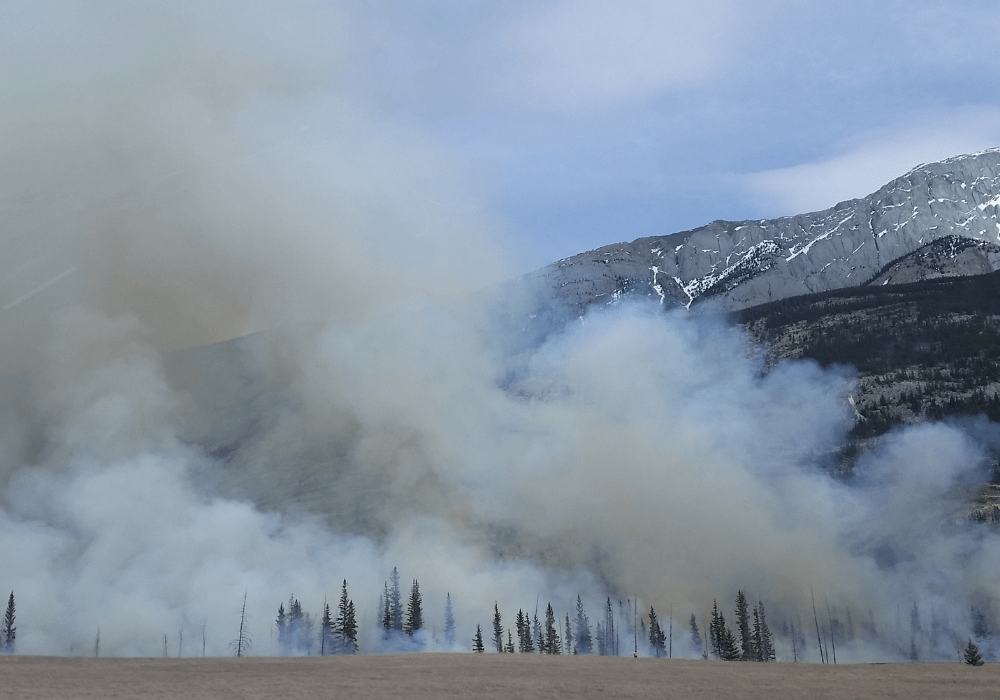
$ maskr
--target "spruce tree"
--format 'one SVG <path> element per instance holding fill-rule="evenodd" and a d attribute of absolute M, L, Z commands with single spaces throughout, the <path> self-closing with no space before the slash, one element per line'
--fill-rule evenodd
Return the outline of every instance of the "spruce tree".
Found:
<path fill-rule="evenodd" d="M 974 666 L 981 666 L 985 664 L 980 653 L 977 645 L 972 642 L 971 637 L 970 639 L 964 653 L 964 660 L 966 664 Z"/>
<path fill-rule="evenodd" d="M 556 627 L 556 623 L 553 609 L 550 602 L 546 607 L 544 628 L 545 630 L 545 642 L 544 653 L 557 655 L 561 653 L 561 645 Z"/>
<path fill-rule="evenodd" d="M 323 656 L 327 654 L 335 653 L 332 647 L 332 644 L 334 627 L 329 605 L 325 600 L 324 602 L 324 611 L 320 626 L 320 655 Z"/>
<path fill-rule="evenodd" d="M 651 605 L 649 616 L 650 623 L 649 628 L 649 643 L 655 657 L 658 658 L 665 656 L 665 645 L 666 637 L 661 628 L 653 607 Z"/>
<path fill-rule="evenodd" d="M 765 610 L 763 604 L 760 600 L 753 610 L 754 622 L 754 629 L 753 633 L 754 643 L 755 661 L 768 662 L 774 661 L 776 657 L 773 642 L 773 637 L 766 620 Z"/>
<path fill-rule="evenodd" d="M 406 634 L 411 636 L 423 627 L 422 616 L 422 600 L 417 579 L 414 579 L 412 583 L 411 592 L 407 607 L 407 616 L 405 630 Z"/>
<path fill-rule="evenodd" d="M 353 602 L 348 596 L 346 578 L 342 584 L 342 591 L 338 606 L 338 613 L 333 623 L 335 652 L 342 654 L 353 654 L 357 652 L 357 627 L 355 607 Z"/>
<path fill-rule="evenodd" d="M 0 628 L 0 643 L 2 643 L 2 654 L 14 654 L 16 650 L 15 603 L 14 595 L 12 590 L 9 597 L 2 625 Z"/>
<path fill-rule="evenodd" d="M 585 612 L 581 597 L 578 595 L 576 610 L 576 647 L 579 654 L 588 654 L 592 653 L 592 641 L 589 620 Z"/>
<path fill-rule="evenodd" d="M 696 616 L 692 614 L 689 622 L 690 630 L 690 644 L 693 651 L 699 655 L 703 654 L 703 645 L 700 632 L 696 620 Z"/>
<path fill-rule="evenodd" d="M 480 625 L 477 625 L 477 629 L 476 634 L 473 640 L 473 651 L 477 653 L 484 653 L 485 649 Z"/>
<path fill-rule="evenodd" d="M 450 592 L 448 592 L 446 597 L 445 612 L 444 641 L 449 647 L 454 645 L 455 641 L 455 623 L 452 602 L 450 596 Z"/>
<path fill-rule="evenodd" d="M 284 605 L 280 603 L 275 623 L 277 628 L 278 644 L 280 654 L 286 654 L 289 646 L 288 621 Z"/>
<path fill-rule="evenodd" d="M 501 616 L 499 612 L 497 602 L 495 601 L 494 615 L 493 620 L 493 635 L 492 639 L 493 645 L 497 653 L 504 653 L 503 634 L 503 628 L 501 622 Z"/>
<path fill-rule="evenodd" d="M 574 653 L 573 640 L 573 636 L 571 628 L 569 615 L 566 613 L 565 620 L 565 638 L 564 636 L 565 649 L 567 654 Z"/>
<path fill-rule="evenodd" d="M 508 639 L 507 644 L 504 650 L 506 654 L 507 652 L 512 654 L 516 652 L 515 651 L 514 645 L 512 640 L 511 631 L 507 628 L 507 633 Z"/>
<path fill-rule="evenodd" d="M 756 657 L 756 651 L 754 648 L 754 641 L 750 631 L 749 615 L 747 599 L 742 591 L 738 591 L 736 602 L 736 610 L 737 626 L 740 637 L 741 655 L 741 660 L 747 661 L 752 660 Z"/>
<path fill-rule="evenodd" d="M 403 610 L 401 601 L 400 577 L 396 567 L 394 567 L 391 573 L 391 588 L 389 592 L 390 599 L 391 619 L 391 629 L 397 632 L 403 632 Z"/>

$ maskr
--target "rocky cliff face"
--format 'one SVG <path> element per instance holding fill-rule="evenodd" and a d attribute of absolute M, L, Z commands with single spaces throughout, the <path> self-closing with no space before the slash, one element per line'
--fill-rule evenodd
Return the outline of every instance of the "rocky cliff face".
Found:
<path fill-rule="evenodd" d="M 735 310 L 798 295 L 869 284 L 910 282 L 931 277 L 983 273 L 1000 269 L 1000 148 L 919 166 L 865 198 L 843 202 L 828 210 L 777 219 L 734 222 L 716 221 L 694 230 L 607 246 L 559 261 L 527 277 L 541 307 L 555 304 L 566 316 L 582 315 L 590 305 L 612 302 L 627 293 L 651 296 L 665 306 L 703 305 L 720 310 Z M 928 249 L 928 245 L 945 238 L 960 242 Z"/>

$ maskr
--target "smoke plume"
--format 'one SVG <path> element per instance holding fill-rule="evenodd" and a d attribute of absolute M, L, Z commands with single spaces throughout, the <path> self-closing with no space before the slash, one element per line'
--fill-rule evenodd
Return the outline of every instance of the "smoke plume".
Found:
<path fill-rule="evenodd" d="M 828 475 L 851 424 L 851 369 L 782 363 L 765 376 L 744 335 L 715 320 L 623 303 L 575 322 L 514 359 L 503 353 L 516 329 L 491 323 L 491 288 L 523 267 L 487 201 L 442 147 L 367 107 L 350 80 L 349 22 L 334 11 L 297 7 L 292 20 L 268 4 L 58 4 L 35 6 L 1 25 L 8 84 L 0 117 L 0 234 L 5 255 L 0 264 L 0 585 L 17 592 L 20 653 L 91 654 L 98 629 L 105 654 L 158 654 L 167 634 L 170 654 L 228 654 L 245 592 L 256 654 L 277 653 L 272 617 L 291 594 L 317 617 L 345 579 L 359 610 L 362 650 L 381 650 L 377 603 L 392 566 L 424 593 L 425 647 L 441 649 L 445 595 L 453 599 L 461 649 L 498 604 L 506 622 L 551 600 L 561 619 L 582 595 L 593 623 L 609 597 L 673 610 L 679 626 L 693 613 L 704 620 L 715 597 L 727 614 L 738 589 L 767 603 L 770 619 L 801 625 L 813 591 L 843 620 L 870 621 L 871 635 L 841 642 L 845 658 L 896 658 L 910 649 L 909 611 L 915 603 L 954 637 L 971 635 L 970 607 L 993 616 L 1000 539 L 960 514 L 1000 437 L 989 423 L 923 426 L 895 432 L 859 462 L 852 481 Z M 936 639 L 923 642 L 929 655 L 951 653 Z M 790 656 L 789 641 L 779 636 L 779 656 Z"/>

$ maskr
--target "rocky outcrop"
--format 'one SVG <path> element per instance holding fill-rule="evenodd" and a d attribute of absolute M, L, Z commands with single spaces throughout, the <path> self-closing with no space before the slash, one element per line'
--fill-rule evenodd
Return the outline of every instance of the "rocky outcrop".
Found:
<path fill-rule="evenodd" d="M 843 202 L 828 210 L 777 219 L 734 222 L 716 221 L 695 230 L 611 245 L 561 260 L 523 279 L 534 292 L 538 307 L 558 308 L 561 316 L 582 315 L 591 305 L 613 303 L 626 294 L 649 296 L 667 307 L 701 305 L 720 310 L 736 310 L 793 296 L 868 284 L 896 283 L 938 276 L 977 274 L 1000 269 L 1000 148 L 919 166 L 865 198 Z M 958 241 L 921 257 L 909 257 L 939 239 Z"/>

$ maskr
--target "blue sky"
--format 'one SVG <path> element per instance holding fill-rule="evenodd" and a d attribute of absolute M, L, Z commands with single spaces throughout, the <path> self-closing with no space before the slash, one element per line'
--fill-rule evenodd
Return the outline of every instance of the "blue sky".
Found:
<path fill-rule="evenodd" d="M 823 208 L 868 193 L 920 163 L 1000 144 L 1000 67 L 994 52 L 1000 32 L 1000 4 L 974 1 L 726 0 L 487 2 L 418 1 L 350 3 L 342 85 L 376 109 L 444 145 L 482 186 L 499 213 L 545 262 L 605 244 L 688 229 L 714 220 L 780 216 Z"/>

